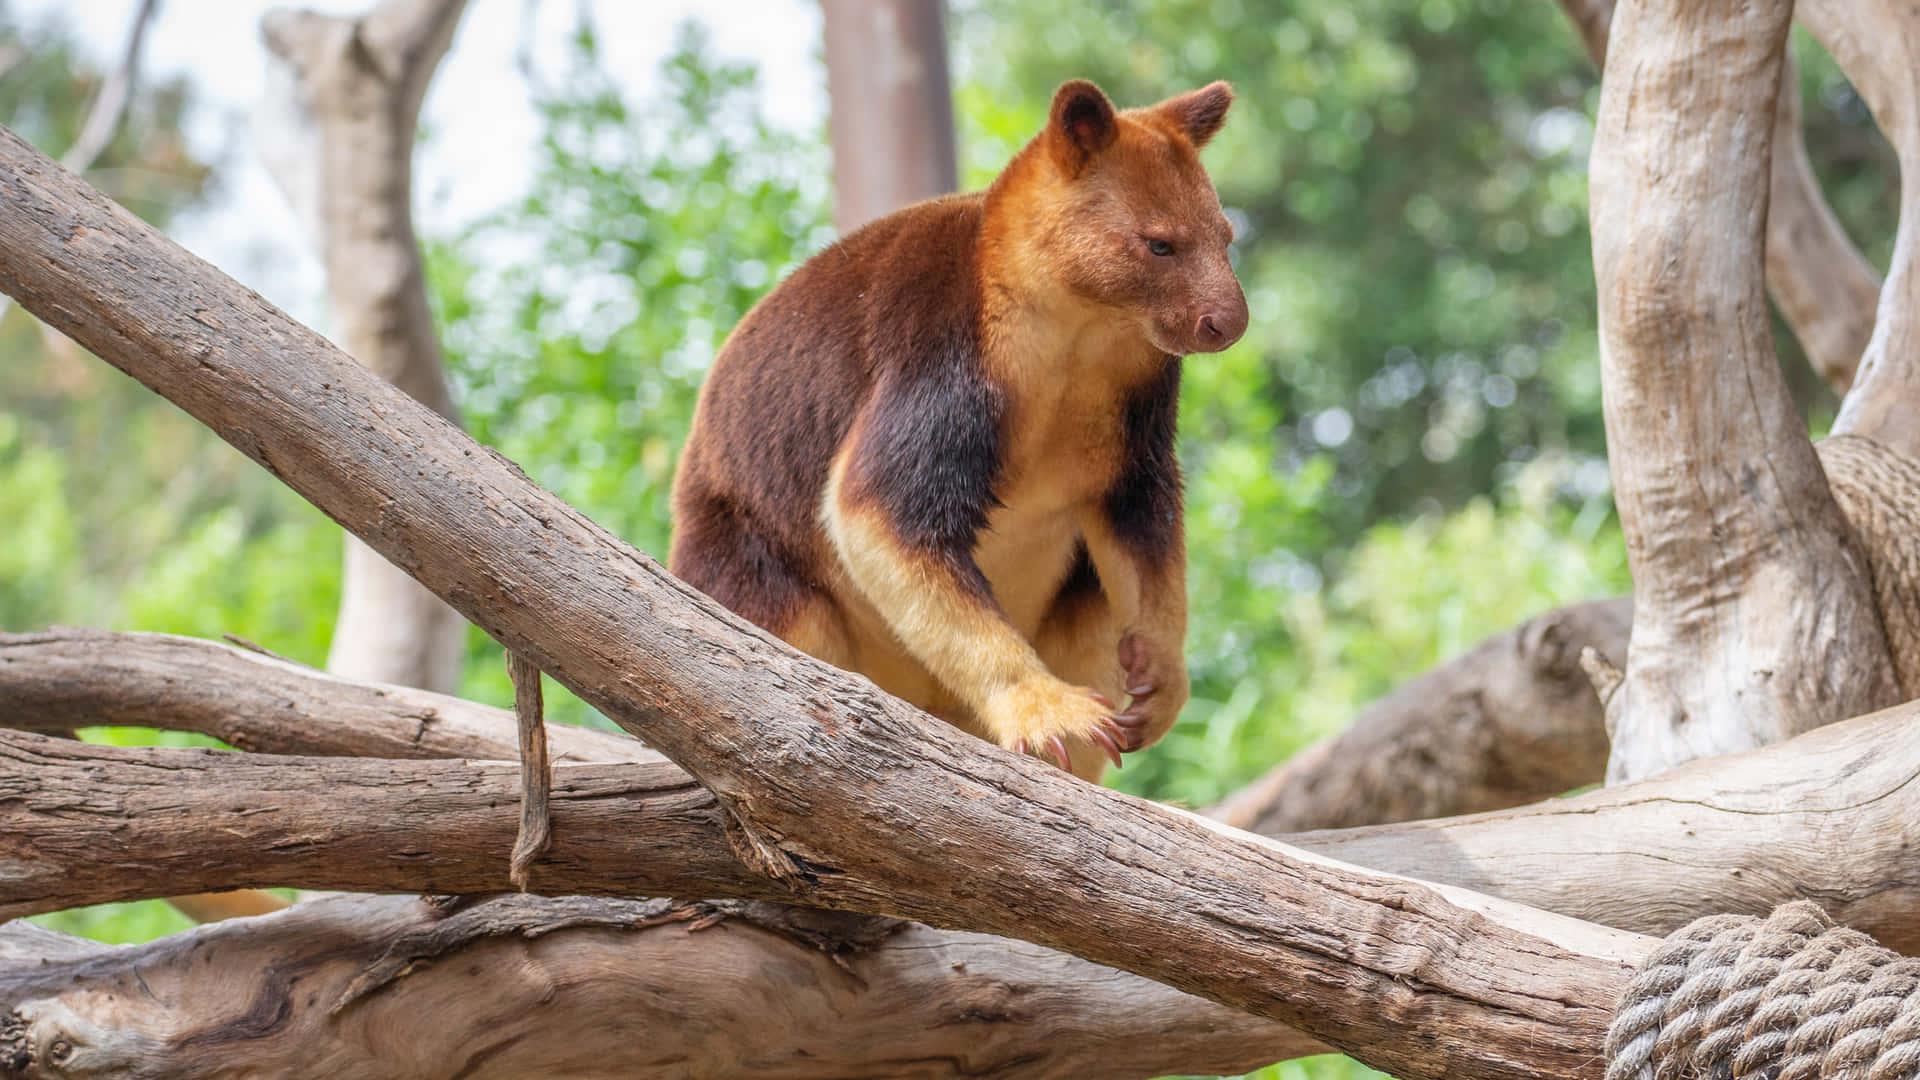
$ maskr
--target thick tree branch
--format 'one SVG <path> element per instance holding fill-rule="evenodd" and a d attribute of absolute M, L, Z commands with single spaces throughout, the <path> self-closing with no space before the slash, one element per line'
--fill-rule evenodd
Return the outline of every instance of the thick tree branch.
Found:
<path fill-rule="evenodd" d="M 269 14 L 261 24 L 270 51 L 291 70 L 296 115 L 318 135 L 309 152 L 274 161 L 276 176 L 289 194 L 314 186 L 315 200 L 295 199 L 322 251 L 336 336 L 348 353 L 434 410 L 456 420 L 412 221 L 412 156 L 421 101 L 466 6 L 466 0 L 387 0 L 359 19 L 283 9 Z M 351 536 L 344 550 L 343 591 L 328 667 L 349 677 L 449 691 L 457 686 L 467 626 L 456 612 Z"/>
<path fill-rule="evenodd" d="M 1499 809 L 1549 797 L 1598 780 L 1603 773 L 1608 751 L 1601 706 L 1577 662 L 1582 648 L 1592 646 L 1618 663 L 1625 658 L 1632 601 L 1621 598 L 1571 606 L 1542 614 L 1411 680 L 1366 708 L 1348 730 L 1295 756 L 1212 812 L 1234 826 L 1268 834 L 1386 823 Z"/>
<path fill-rule="evenodd" d="M 1734 11 L 1698 0 L 1627 0 L 1616 12 L 1591 165 L 1591 205 L 1609 458 L 1635 585 L 1634 627 L 1623 683 L 1606 704 L 1613 745 L 1609 780 L 1634 779 L 1694 758 L 1746 749 L 1901 700 L 1864 555 L 1842 517 L 1782 379 L 1771 342 L 1760 278 L 1774 118 L 1791 0 L 1749 4 Z"/>
<path fill-rule="evenodd" d="M 1492 814 L 1280 837 L 1285 842 L 1357 865 L 1455 885 L 1619 928 L 1660 934 L 1704 913 L 1761 912 L 1790 899 L 1816 898 L 1845 921 L 1897 947 L 1920 943 L 1920 871 L 1906 855 L 1920 838 L 1920 751 L 1904 737 L 1920 710 L 1910 705 L 1807 734 L 1785 743 L 1606 790 Z M 510 889 L 507 853 L 516 835 L 517 772 L 509 763 L 300 758 L 207 751 L 101 747 L 29 734 L 0 733 L 0 919 L 175 890 L 273 886 L 368 891 L 486 893 Z M 727 816 L 715 799 L 678 768 L 664 762 L 641 765 L 568 765 L 555 769 L 554 847 L 535 872 L 531 887 L 550 894 L 780 898 L 788 895 L 744 863 L 729 844 Z"/>
<path fill-rule="evenodd" d="M 399 758 L 461 758 L 512 761 L 518 756 L 514 717 L 508 712 L 428 691 L 355 682 L 262 654 L 200 639 L 158 634 L 125 634 L 79 629 L 59 629 L 31 634 L 0 634 L 0 726 L 49 734 L 92 725 L 149 726 L 208 734 L 242 750 L 281 754 Z M 558 762 L 658 762 L 666 759 L 628 736 L 557 724 L 548 733 Z"/>
<path fill-rule="evenodd" d="M 1478 896 L 1354 869 L 1087 784 L 987 745 L 877 692 L 869 683 L 803 657 L 699 595 L 550 495 L 448 423 L 5 133 L 0 135 L 0 286 L 42 318 L 194 414 L 502 641 L 696 776 L 721 800 L 739 854 L 806 902 L 1036 940 L 1282 1021 L 1406 1077 L 1597 1076 L 1601 1035 L 1625 976 L 1652 941 Z"/>
<path fill-rule="evenodd" d="M 1185 1071 L 1230 1074 L 1325 1049 L 1284 1026 L 1041 947 L 987 937 L 758 906 L 507 897 L 453 911 L 401 896 L 320 899 L 272 917 L 206 928 L 136 947 L 106 949 L 15 923 L 0 927 L 0 1049 L 12 1014 L 24 1052 L 42 1063 L 64 1042 L 64 1077 L 158 1078 L 240 1072 L 298 1080 L 370 1075 L 491 1078 L 751 1075 L 788 1080 L 832 1080 L 852 1076 L 1150 1077 Z"/>
<path fill-rule="evenodd" d="M 1822 192 L 1806 152 L 1798 81 L 1793 61 L 1787 57 L 1776 107 L 1767 222 L 1765 276 L 1771 293 L 1816 371 L 1839 394 L 1847 393 L 1873 330 L 1881 282 L 1878 274 L 1850 240 Z M 1574 24 L 1597 66 L 1604 66 L 1614 0 L 1560 0 L 1563 9 Z"/>

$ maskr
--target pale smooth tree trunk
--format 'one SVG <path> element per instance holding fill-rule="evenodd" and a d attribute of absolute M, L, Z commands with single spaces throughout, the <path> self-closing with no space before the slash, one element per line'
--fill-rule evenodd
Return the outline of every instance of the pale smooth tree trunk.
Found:
<path fill-rule="evenodd" d="M 1692 759 L 1747 749 L 1901 700 L 1865 554 L 1839 509 L 1778 369 L 1761 281 L 1775 117 L 1791 2 L 1770 0 L 1732 10 L 1707 0 L 1626 0 L 1614 17 L 1591 165 L 1591 208 L 1609 461 L 1634 580 L 1634 623 L 1624 674 L 1600 678 L 1613 745 L 1608 780 L 1631 780 Z"/>
<path fill-rule="evenodd" d="M 906 205 L 954 191 L 958 183 L 943 0 L 822 0 L 835 192 L 835 223 L 842 234 Z"/>
<path fill-rule="evenodd" d="M 276 162 L 284 189 L 311 218 L 307 226 L 321 248 L 336 339 L 349 354 L 441 415 L 458 422 L 426 293 L 422 261 L 412 222 L 412 158 L 420 103 L 466 7 L 465 0 L 386 0 L 363 17 L 341 17 L 286 10 L 270 13 L 261 29 L 272 54 L 290 69 L 298 111 L 314 126 L 313 152 Z M 343 593 L 328 660 L 329 669 L 353 678 L 446 691 L 458 686 L 467 625 L 460 615 L 358 539 L 348 536 L 344 549 Z"/>

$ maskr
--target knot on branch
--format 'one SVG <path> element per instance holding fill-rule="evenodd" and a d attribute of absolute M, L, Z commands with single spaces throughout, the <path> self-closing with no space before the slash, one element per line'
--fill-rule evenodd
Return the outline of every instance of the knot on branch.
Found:
<path fill-rule="evenodd" d="M 1920 959 L 1902 957 L 1858 932 L 1836 926 L 1817 906 L 1803 901 L 1784 905 L 1765 918 L 1726 915 L 1701 918 L 1674 932 L 1647 960 L 1620 998 L 1606 1041 L 1607 1080 L 1676 1080 L 1763 1077 L 1767 1080 L 1809 1080 L 1845 1077 L 1854 1080 L 1915 1080 L 1920 1077 Z"/>

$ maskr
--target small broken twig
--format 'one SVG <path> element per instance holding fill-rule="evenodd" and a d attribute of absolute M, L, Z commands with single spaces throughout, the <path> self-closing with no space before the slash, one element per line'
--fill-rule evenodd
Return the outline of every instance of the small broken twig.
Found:
<path fill-rule="evenodd" d="M 517 722 L 521 765 L 521 818 L 518 835 L 511 856 L 509 877 L 516 887 L 526 891 L 531 865 L 545 855 L 551 843 L 550 797 L 551 771 L 544 719 L 540 669 L 520 655 L 509 651 L 507 655 L 508 672 L 514 687 L 514 709 Z"/>

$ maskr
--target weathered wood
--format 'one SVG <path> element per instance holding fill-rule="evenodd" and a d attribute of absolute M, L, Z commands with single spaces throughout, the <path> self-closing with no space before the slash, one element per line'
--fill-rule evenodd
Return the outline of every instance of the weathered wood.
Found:
<path fill-rule="evenodd" d="M 1591 208 L 1609 461 L 1635 585 L 1634 627 L 1623 679 L 1606 704 L 1613 749 L 1607 776 L 1613 782 L 1638 778 L 1695 758 L 1741 750 L 1892 704 L 1902 697 L 1873 595 L 1867 560 L 1839 511 L 1778 369 L 1760 283 L 1775 111 L 1792 0 L 1726 6 L 1697 0 L 1626 0 L 1615 15 L 1591 162 Z"/>
<path fill-rule="evenodd" d="M 1211 812 L 1233 826 L 1269 834 L 1443 817 L 1515 806 L 1596 782 L 1603 774 L 1608 751 L 1601 706 L 1577 661 L 1582 648 L 1592 646 L 1617 662 L 1625 658 L 1632 601 L 1620 598 L 1575 605 L 1542 614 L 1411 680 L 1366 708 L 1344 733 L 1301 752 Z"/>
<path fill-rule="evenodd" d="M 338 342 L 350 355 L 441 414 L 457 420 L 425 284 L 423 262 L 412 224 L 412 158 L 421 103 L 466 7 L 466 0 L 383 0 L 364 16 L 348 17 L 284 9 L 269 12 L 260 26 L 271 55 L 290 70 L 295 109 L 318 135 L 311 153 L 273 161 L 279 184 L 291 194 L 311 190 L 314 199 L 295 199 L 326 267 L 328 305 Z M 377 553 L 349 535 L 343 553 L 342 597 L 327 663 L 330 669 L 354 678 L 451 692 L 458 685 L 467 631 L 465 619 Z"/>
<path fill-rule="evenodd" d="M 550 495 L 446 422 L 7 134 L 0 135 L 0 285 L 36 314 L 195 415 L 502 641 L 700 779 L 721 800 L 738 854 L 805 902 L 1031 939 L 1285 1022 L 1405 1077 L 1597 1076 L 1601 1036 L 1623 978 L 1652 942 L 1499 901 L 1348 867 L 1077 781 L 1048 766 L 999 751 L 876 691 L 869 682 L 811 661 L 716 606 Z"/>
<path fill-rule="evenodd" d="M 1920 746 L 1906 736 L 1920 709 L 1910 704 L 1738 756 L 1675 770 L 1650 780 L 1497 813 L 1279 837 L 1286 843 L 1357 865 L 1467 888 L 1606 925 L 1662 934 L 1704 913 L 1765 911 L 1788 900 L 1815 897 L 1835 916 L 1897 947 L 1920 946 L 1920 871 L 1908 856 L 1920 834 Z M 0 918 L 177 890 L 264 886 L 371 891 L 486 893 L 513 888 L 505 852 L 516 836 L 517 773 L 509 763 L 304 758 L 189 750 L 110 748 L 15 732 L 0 732 Z M 674 765 L 569 765 L 555 769 L 554 848 L 534 869 L 532 888 L 551 894 L 781 898 L 787 894 L 740 861 L 728 841 L 726 816 L 715 799 Z"/>
<path fill-rule="evenodd" d="M 1876 323 L 1854 388 L 1845 398 L 1833 432 L 1866 437 L 1909 458 L 1920 458 L 1920 74 L 1914 63 L 1915 50 L 1920 48 L 1920 14 L 1912 4 L 1893 0 L 1803 0 L 1800 17 L 1834 57 L 1862 97 L 1898 155 L 1900 170 L 1900 221 Z"/>
<path fill-rule="evenodd" d="M 1188 1071 L 1230 1074 L 1326 1049 L 1281 1025 L 1034 945 L 906 925 L 877 934 L 865 920 L 717 905 L 508 896 L 453 911 L 407 897 L 311 900 L 288 912 L 117 950 L 84 944 L 17 922 L 0 927 L 0 1051 L 14 1005 L 19 1044 L 43 1063 L 57 1042 L 69 1045 L 66 1068 L 24 1075 L 140 1079 L 253 1075 L 299 1080 L 367 1076 L 450 1078 L 737 1076 L 816 1080 L 868 1077 L 1144 1078 Z M 335 1016 L 330 1009 L 350 992 L 358 996 Z"/>
<path fill-rule="evenodd" d="M 1881 282 L 1877 272 L 1848 237 L 1821 190 L 1806 151 L 1797 73 L 1790 55 L 1786 58 L 1776 107 L 1765 245 L 1765 278 L 1771 294 L 1815 370 L 1837 393 L 1846 394 L 1873 332 Z M 1561 6 L 1574 24 L 1596 65 L 1604 66 L 1614 0 L 1561 0 Z"/>
<path fill-rule="evenodd" d="M 370 892 L 482 893 L 512 890 L 508 857 L 519 828 L 519 771 L 511 762 L 290 757 L 215 751 L 112 748 L 18 732 L 0 731 L 0 919 L 106 901 L 245 887 L 277 886 Z M 532 869 L 531 886 L 538 891 L 612 896 L 785 897 L 787 892 L 741 862 L 728 843 L 722 812 L 711 795 L 677 766 L 661 762 L 562 766 L 555 769 L 553 847 Z"/>
<path fill-rule="evenodd" d="M 506 711 L 423 690 L 356 682 L 260 653 L 200 639 L 159 634 L 124 634 L 82 629 L 58 629 L 35 633 L 0 635 L 0 726 L 49 734 L 94 725 L 151 726 L 211 735 L 238 749 L 280 754 L 398 758 L 463 758 L 510 761 L 517 757 L 514 717 Z M 555 760 L 562 762 L 658 762 L 666 759 L 628 736 L 558 724 L 549 731 Z"/>

